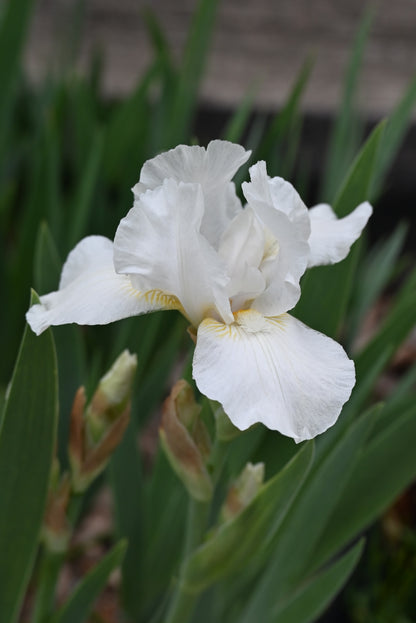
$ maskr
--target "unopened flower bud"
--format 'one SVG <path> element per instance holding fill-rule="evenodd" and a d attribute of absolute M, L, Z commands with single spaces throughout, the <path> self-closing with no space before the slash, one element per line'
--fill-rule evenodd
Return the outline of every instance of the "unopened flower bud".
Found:
<path fill-rule="evenodd" d="M 124 351 L 119 357 L 106 375 L 102 378 L 87 409 L 84 387 L 77 391 L 72 408 L 71 417 L 69 452 L 72 474 L 72 487 L 75 492 L 82 493 L 105 467 L 112 453 L 120 442 L 129 421 L 132 384 L 137 365 L 137 356 L 131 355 L 128 351 Z"/>
<path fill-rule="evenodd" d="M 235 482 L 230 488 L 226 499 L 220 512 L 220 519 L 224 522 L 228 521 L 238 515 L 242 510 L 248 506 L 257 494 L 264 481 L 264 463 L 256 463 L 258 464 L 247 463 L 247 464 Z"/>
<path fill-rule="evenodd" d="M 172 467 L 185 486 L 192 497 L 199 501 L 207 501 L 211 499 L 213 491 L 213 486 L 211 478 L 206 467 L 205 461 L 209 454 L 211 442 L 208 433 L 200 416 L 200 407 L 196 402 L 191 388 L 184 380 L 180 380 L 174 386 L 169 396 L 164 403 L 160 437 L 163 448 Z"/>
<path fill-rule="evenodd" d="M 93 444 L 100 440 L 107 430 L 110 425 L 124 412 L 130 400 L 133 380 L 137 367 L 137 356 L 130 354 L 128 350 L 124 350 L 114 363 L 110 369 L 101 379 L 89 405 L 85 414 L 88 432 Z"/>

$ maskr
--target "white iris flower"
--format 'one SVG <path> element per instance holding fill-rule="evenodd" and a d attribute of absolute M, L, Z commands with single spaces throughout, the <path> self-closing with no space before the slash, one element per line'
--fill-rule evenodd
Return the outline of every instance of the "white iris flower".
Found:
<path fill-rule="evenodd" d="M 355 383 L 354 365 L 338 343 L 306 326 L 286 312 L 294 307 L 300 296 L 300 278 L 308 267 L 342 261 L 361 232 L 373 210 L 368 203 L 361 204 L 347 217 L 338 220 L 329 205 L 320 205 L 308 210 L 291 184 L 278 177 L 268 178 L 264 161 L 250 168 L 251 181 L 242 185 L 247 204 L 243 209 L 231 179 L 251 154 L 238 145 L 216 139 L 207 148 L 180 146 L 145 163 L 138 183 L 134 188 L 134 206 L 119 225 L 113 243 L 105 237 L 91 236 L 82 240 L 70 253 L 63 268 L 59 290 L 41 297 L 41 304 L 35 305 L 26 313 L 28 322 L 37 335 L 49 326 L 69 323 L 102 324 L 160 309 L 178 309 L 186 316 L 197 334 L 192 372 L 199 390 L 211 399 L 220 402 L 234 425 L 243 430 L 257 422 L 300 441 L 314 437 L 334 424 Z"/>

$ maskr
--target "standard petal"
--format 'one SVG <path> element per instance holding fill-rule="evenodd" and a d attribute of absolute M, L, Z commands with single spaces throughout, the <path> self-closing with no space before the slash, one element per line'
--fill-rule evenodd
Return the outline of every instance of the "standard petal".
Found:
<path fill-rule="evenodd" d="M 33 331 L 38 335 L 50 326 L 74 323 L 85 325 L 106 324 L 124 318 L 145 313 L 159 309 L 174 308 L 180 307 L 179 302 L 172 297 L 167 297 L 158 292 L 141 293 L 134 289 L 128 276 L 115 273 L 113 261 L 113 244 L 109 239 L 99 236 L 91 236 L 84 239 L 71 251 L 63 268 L 59 290 L 40 297 L 41 303 L 31 307 L 26 314 L 26 318 Z"/>
<path fill-rule="evenodd" d="M 270 207 L 286 214 L 292 223 L 294 223 L 305 238 L 310 234 L 310 228 L 307 209 L 299 194 L 289 182 L 278 176 L 271 178 L 267 175 L 266 162 L 260 161 L 249 168 L 250 177 L 251 181 L 243 183 L 242 187 L 245 196 L 248 202 L 255 204 L 260 202 L 259 211 L 267 222 L 270 218 L 268 214 Z"/>
<path fill-rule="evenodd" d="M 360 236 L 372 213 L 372 207 L 368 202 L 364 202 L 346 217 L 339 219 L 328 204 L 320 204 L 310 209 L 309 212 L 311 227 L 311 233 L 309 239 L 310 253 L 308 263 L 309 267 L 328 264 L 334 264 L 344 259 L 348 254 L 352 245 Z"/>
<path fill-rule="evenodd" d="M 189 320 L 195 327 L 209 312 L 229 323 L 233 319 L 226 289 L 229 279 L 224 265 L 217 253 L 199 231 L 204 209 L 204 202 L 200 184 L 178 183 L 171 179 L 164 181 L 163 185 L 142 195 L 128 214 L 120 223 L 114 241 L 114 261 L 117 272 L 129 274 L 135 287 L 140 291 L 158 290 L 177 297 L 181 303 Z"/>
<path fill-rule="evenodd" d="M 171 178 L 178 182 L 187 182 L 200 183 L 205 192 L 216 188 L 220 185 L 229 182 L 243 163 L 249 158 L 251 152 L 245 150 L 242 146 L 221 140 L 214 140 L 209 143 L 208 147 L 180 145 L 145 162 L 141 170 L 139 183 L 132 188 L 136 197 L 140 196 L 145 190 L 153 189 L 162 184 L 165 179 Z"/>
<path fill-rule="evenodd" d="M 334 424 L 355 383 L 354 365 L 340 345 L 331 339 L 309 328 L 288 314 L 272 318 L 266 318 L 251 310 L 237 313 L 235 324 L 225 325 L 211 319 L 204 320 L 199 327 L 193 366 L 193 374 L 199 390 L 210 398 L 221 403 L 234 425 L 243 431 L 259 421 L 272 430 L 277 430 L 298 442 L 315 437 Z"/>
<path fill-rule="evenodd" d="M 266 253 L 262 267 L 262 272 L 266 278 L 267 286 L 265 290 L 254 302 L 253 307 L 266 316 L 278 315 L 293 308 L 300 296 L 300 290 L 299 281 L 307 266 L 309 251 L 308 239 L 310 234 L 308 211 L 298 194 L 291 184 L 280 178 L 268 178 L 265 162 L 260 162 L 250 168 L 251 183 L 243 183 L 243 191 L 249 205 L 268 231 L 270 239 L 275 241 L 275 250 L 272 254 Z"/>
<path fill-rule="evenodd" d="M 201 225 L 201 232 L 216 248 L 220 237 L 227 224 L 241 208 L 241 203 L 236 194 L 235 188 L 231 181 L 238 169 L 249 157 L 251 152 L 246 150 L 241 146 L 227 141 L 215 140 L 209 143 L 207 147 L 181 145 L 146 162 L 142 167 L 139 183 L 132 188 L 136 198 L 140 197 L 147 189 L 154 189 L 162 184 L 165 179 L 172 179 L 178 182 L 200 183 L 204 194 L 205 210 Z"/>
<path fill-rule="evenodd" d="M 264 254 L 265 242 L 264 229 L 249 206 L 237 215 L 231 222 L 221 238 L 218 254 L 226 266 L 230 281 L 227 288 L 228 296 L 233 299 L 233 307 L 237 310 L 248 300 L 252 299 L 263 291 L 266 285 L 265 279 L 259 268 Z"/>

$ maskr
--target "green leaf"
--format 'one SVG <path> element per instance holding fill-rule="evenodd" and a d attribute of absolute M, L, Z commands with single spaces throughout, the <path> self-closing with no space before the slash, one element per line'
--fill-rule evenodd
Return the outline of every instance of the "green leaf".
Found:
<path fill-rule="evenodd" d="M 324 611 L 331 601 L 339 592 L 353 571 L 362 553 L 364 541 L 360 540 L 353 548 L 332 564 L 310 578 L 297 589 L 283 606 L 274 610 L 270 617 L 270 621 L 274 623 L 312 623 Z"/>
<path fill-rule="evenodd" d="M 109 575 L 121 564 L 127 545 L 126 541 L 120 541 L 79 583 L 68 600 L 53 619 L 54 623 L 84 623 L 89 615 L 96 599 L 104 588 L 108 580 Z"/>
<path fill-rule="evenodd" d="M 391 425 L 373 438 L 367 445 L 350 474 L 348 482 L 328 523 L 322 540 L 315 554 L 315 562 L 318 566 L 323 563 L 358 534 L 359 534 L 387 508 L 406 486 L 416 478 L 416 465 L 414 451 L 414 440 L 416 436 L 416 408 L 413 404 L 408 410 L 392 420 Z"/>
<path fill-rule="evenodd" d="M 200 592 L 214 582 L 238 571 L 240 566 L 248 564 L 251 558 L 257 555 L 259 546 L 266 548 L 269 541 L 285 517 L 311 465 L 313 454 L 313 443 L 308 443 L 297 454 L 284 469 L 262 487 L 253 501 L 235 519 L 220 526 L 208 540 L 193 553 L 185 563 L 183 576 L 186 589 L 191 592 Z"/>
<path fill-rule="evenodd" d="M 359 247 L 356 242 L 348 257 L 334 266 L 323 266 L 310 269 L 303 279 L 302 284 L 302 296 L 294 311 L 294 315 L 315 329 L 332 337 L 336 336 L 344 317 L 359 259 Z M 378 151 L 384 128 L 384 121 L 375 128 L 375 129 L 356 158 L 341 188 L 333 205 L 333 209 L 339 217 L 345 216 L 349 213 L 358 205 L 369 197 L 369 188 L 376 164 Z"/>
<path fill-rule="evenodd" d="M 55 350 L 51 329 L 37 338 L 27 325 L 26 327 L 5 405 L 0 434 L 0 582 L 0 599 L 2 620 L 12 623 L 16 620 L 35 557 L 44 512 L 55 443 L 58 409 L 57 370 Z M 37 295 L 32 293 L 31 305 L 38 301 Z"/>

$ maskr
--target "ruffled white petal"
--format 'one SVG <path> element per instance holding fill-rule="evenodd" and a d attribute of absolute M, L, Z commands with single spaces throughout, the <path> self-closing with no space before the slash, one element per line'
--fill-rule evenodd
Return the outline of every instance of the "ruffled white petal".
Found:
<path fill-rule="evenodd" d="M 113 261 L 113 244 L 109 239 L 99 236 L 91 236 L 84 239 L 71 251 L 63 268 L 59 290 L 40 297 L 41 303 L 31 307 L 26 314 L 26 318 L 33 331 L 38 335 L 50 326 L 72 323 L 83 325 L 91 325 L 106 324 L 120 319 L 161 309 L 178 308 L 179 302 L 172 297 L 168 297 L 158 292 L 141 293 L 134 289 L 129 278 L 125 275 L 118 275 L 115 271 Z"/>
<path fill-rule="evenodd" d="M 138 199 L 147 189 L 154 189 L 162 184 L 165 179 L 173 179 L 178 182 L 188 182 L 201 184 L 204 195 L 205 209 L 201 226 L 201 233 L 216 247 L 220 237 L 227 224 L 241 208 L 241 203 L 236 194 L 234 185 L 231 181 L 238 169 L 249 157 L 251 152 L 245 150 L 242 146 L 227 141 L 215 140 L 210 142 L 206 149 L 202 147 L 181 145 L 146 162 L 141 171 L 139 183 L 133 187 L 134 196 Z"/>
<path fill-rule="evenodd" d="M 231 326 L 206 318 L 199 327 L 193 366 L 193 374 L 199 390 L 210 398 L 221 403 L 234 425 L 243 431 L 259 421 L 272 430 L 277 430 L 298 442 L 315 437 L 335 423 L 343 405 L 349 397 L 355 381 L 354 365 L 340 345 L 331 339 L 309 328 L 288 314 L 272 318 L 266 318 L 251 310 L 236 314 L 236 321 Z"/>
<path fill-rule="evenodd" d="M 308 212 L 300 197 L 291 184 L 279 177 L 269 179 L 264 162 L 260 162 L 250 168 L 251 183 L 243 183 L 243 191 L 249 205 L 257 216 L 267 229 L 271 240 L 275 239 L 277 252 L 265 254 L 262 270 L 268 284 L 265 290 L 253 303 L 253 308 L 267 316 L 278 315 L 294 307 L 300 296 L 299 280 L 306 269 L 309 253 L 308 239 L 310 234 L 310 228 Z"/>
<path fill-rule="evenodd" d="M 218 253 L 226 266 L 230 281 L 227 288 L 228 295 L 233 301 L 233 308 L 237 310 L 248 300 L 252 299 L 258 295 L 265 289 L 266 281 L 259 268 L 264 255 L 265 239 L 264 229 L 258 221 L 250 207 L 246 207 L 234 218 L 224 233 L 221 239 Z"/>
<path fill-rule="evenodd" d="M 178 182 L 188 182 L 199 183 L 205 191 L 215 190 L 221 185 L 230 181 L 240 167 L 249 157 L 251 152 L 247 152 L 242 146 L 227 141 L 215 140 L 209 143 L 208 147 L 180 145 L 147 161 L 142 167 L 139 182 L 132 188 L 136 198 L 149 189 L 153 189 L 162 184 L 165 179 L 171 178 Z"/>
<path fill-rule="evenodd" d="M 364 202 L 346 217 L 338 219 L 336 215 L 330 206 L 326 204 L 320 204 L 310 209 L 309 212 L 311 227 L 311 233 L 309 239 L 310 253 L 308 263 L 309 267 L 328 264 L 334 264 L 344 259 L 348 254 L 352 245 L 360 236 L 372 213 L 372 207 L 368 202 Z"/>
<path fill-rule="evenodd" d="M 129 274 L 133 284 L 139 291 L 158 290 L 178 298 L 188 318 L 194 326 L 198 325 L 202 318 L 213 313 L 227 322 L 232 321 L 232 315 L 226 288 L 229 280 L 225 267 L 216 252 L 200 232 L 201 223 L 204 210 L 204 200 L 200 185 L 188 183 L 178 183 L 169 178 L 162 185 L 141 195 L 126 217 L 120 223 L 114 240 L 114 261 L 117 272 Z"/>

